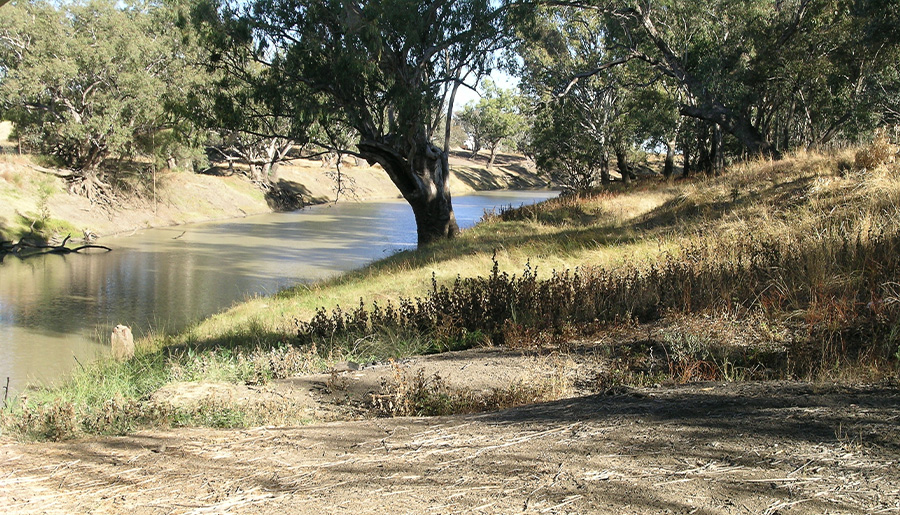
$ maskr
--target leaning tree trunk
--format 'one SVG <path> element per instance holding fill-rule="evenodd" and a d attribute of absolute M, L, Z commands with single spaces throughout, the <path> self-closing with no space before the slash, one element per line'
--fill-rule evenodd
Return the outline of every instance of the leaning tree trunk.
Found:
<path fill-rule="evenodd" d="M 710 122 L 717 125 L 723 130 L 737 138 L 751 155 L 761 155 L 779 158 L 780 154 L 777 149 L 764 138 L 760 132 L 746 117 L 738 115 L 723 106 L 716 104 L 710 105 L 700 105 L 696 106 L 684 105 L 680 107 L 681 114 Z"/>
<path fill-rule="evenodd" d="M 442 239 L 454 238 L 460 232 L 453 211 L 449 187 L 449 172 L 448 153 L 431 144 L 423 135 L 411 143 L 407 153 L 403 153 L 393 145 L 372 139 L 364 139 L 358 144 L 359 154 L 371 164 L 378 163 L 388 174 L 392 181 L 412 208 L 415 216 L 419 248 Z"/>
<path fill-rule="evenodd" d="M 740 141 L 751 155 L 763 155 L 781 157 L 778 152 L 753 124 L 749 118 L 727 107 L 712 96 L 704 83 L 688 71 L 683 64 L 683 59 L 669 44 L 656 27 L 650 16 L 652 10 L 635 7 L 645 33 L 661 53 L 662 59 L 652 64 L 663 73 L 681 82 L 691 94 L 700 101 L 696 105 L 682 104 L 680 108 L 680 114 L 717 124 Z"/>

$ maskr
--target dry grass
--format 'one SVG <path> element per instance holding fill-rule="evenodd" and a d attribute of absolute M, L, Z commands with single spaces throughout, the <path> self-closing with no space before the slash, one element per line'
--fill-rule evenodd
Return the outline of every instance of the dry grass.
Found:
<path fill-rule="evenodd" d="M 422 368 L 412 371 L 393 362 L 393 377 L 382 382 L 380 393 L 371 395 L 372 407 L 379 416 L 434 416 L 494 411 L 542 402 L 557 400 L 571 395 L 573 388 L 570 371 L 574 364 L 569 360 L 557 358 L 551 374 L 533 377 L 487 391 L 476 391 L 469 388 L 453 388 L 437 373 L 427 377 Z"/>
<path fill-rule="evenodd" d="M 157 387 L 176 380 L 261 381 L 311 370 L 322 370 L 339 360 L 364 362 L 487 344 L 575 350 L 583 342 L 604 334 L 590 350 L 605 355 L 609 367 L 592 380 L 599 391 L 625 384 L 778 378 L 856 381 L 896 376 L 900 357 L 900 169 L 888 160 L 865 170 L 853 167 L 854 150 L 831 154 L 795 153 L 780 161 L 762 160 L 736 164 L 722 177 L 677 182 L 647 181 L 630 188 L 578 199 L 568 198 L 496 214 L 454 241 L 395 255 L 339 278 L 252 300 L 207 320 L 177 336 L 140 341 L 144 353 L 128 364 L 94 370 L 17 411 L 18 416 L 31 409 L 47 428 L 30 432 L 52 438 L 72 431 L 113 432 L 139 425 L 114 423 L 103 429 L 82 422 L 99 419 L 105 402 L 119 394 L 122 406 L 138 403 Z M 494 408 L 558 395 L 566 389 L 534 383 L 476 399 L 465 392 L 447 392 L 439 378 L 400 376 L 383 393 L 382 412 L 397 414 L 440 413 Z M 246 418 L 233 408 L 222 407 L 180 418 L 180 423 L 238 424 Z M 149 414 L 147 424 L 172 424 L 172 415 Z M 98 373 L 122 378 L 102 387 L 96 386 Z M 76 424 L 63 423 L 71 403 Z M 292 355 L 303 341 L 303 356 Z"/>

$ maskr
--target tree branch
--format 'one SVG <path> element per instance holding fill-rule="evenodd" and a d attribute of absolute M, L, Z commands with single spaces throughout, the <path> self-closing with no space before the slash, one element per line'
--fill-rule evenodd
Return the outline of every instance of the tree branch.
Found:
<path fill-rule="evenodd" d="M 560 90 L 553 93 L 554 97 L 561 98 L 568 94 L 573 86 L 582 79 L 588 78 L 610 68 L 624 64 L 637 57 L 636 55 L 631 54 L 603 64 L 594 69 L 574 75 L 566 85 Z"/>

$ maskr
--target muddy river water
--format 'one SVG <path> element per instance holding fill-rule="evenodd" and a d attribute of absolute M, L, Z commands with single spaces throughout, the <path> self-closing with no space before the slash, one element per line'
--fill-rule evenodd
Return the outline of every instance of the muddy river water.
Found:
<path fill-rule="evenodd" d="M 126 236 L 104 238 L 99 242 L 116 250 L 106 253 L 34 257 L 23 261 L 9 256 L 0 267 L 0 388 L 10 379 L 10 390 L 17 391 L 29 383 L 50 383 L 64 376 L 80 362 L 84 364 L 106 353 L 111 328 L 120 323 L 131 326 L 137 338 L 149 331 L 172 332 L 254 295 L 273 293 L 291 284 L 318 280 L 358 267 L 389 254 L 415 246 L 416 234 L 411 210 L 403 200 L 317 206 L 293 213 L 275 213 L 233 220 L 147 230 Z M 454 197 L 454 209 L 461 228 L 473 225 L 488 210 L 533 203 L 557 194 L 551 191 L 501 191 Z"/>

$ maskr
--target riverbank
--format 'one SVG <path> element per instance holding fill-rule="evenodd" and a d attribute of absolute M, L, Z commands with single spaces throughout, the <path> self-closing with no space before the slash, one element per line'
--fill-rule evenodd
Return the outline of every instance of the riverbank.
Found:
<path fill-rule="evenodd" d="M 799 155 L 736 164 L 724 176 L 671 183 L 653 180 L 580 198 L 564 198 L 500 213 L 451 241 L 396 255 L 340 277 L 246 302 L 174 336 L 144 339 L 132 361 L 92 363 L 63 386 L 30 391 L 3 412 L 0 496 L 20 512 L 83 512 L 94 507 L 139 513 L 231 510 L 242 513 L 308 513 L 304 503 L 376 513 L 390 510 L 520 512 L 600 511 L 646 513 L 661 511 L 863 513 L 900 509 L 900 434 L 895 427 L 900 377 L 900 289 L 900 170 L 890 162 L 871 169 L 856 168 L 851 153 Z M 13 440 L 76 440 L 28 445 Z M 148 481 L 163 485 L 147 493 Z"/>
<path fill-rule="evenodd" d="M 262 190 L 240 175 L 212 175 L 163 170 L 155 177 L 132 177 L 124 175 L 116 182 L 117 196 L 110 205 L 93 204 L 85 198 L 69 194 L 63 179 L 41 171 L 28 156 L 2 154 L 0 160 L 0 239 L 14 242 L 34 229 L 47 237 L 71 235 L 78 239 L 86 233 L 102 236 L 131 232 L 141 229 L 241 217 L 273 211 Z M 341 166 L 343 190 L 338 194 L 333 176 L 334 167 L 324 167 L 317 161 L 296 160 L 279 168 L 279 182 L 281 186 L 300 195 L 305 204 L 312 205 L 336 201 L 359 201 L 398 198 L 397 190 L 383 171 L 376 167 L 359 166 L 346 162 Z M 472 159 L 459 151 L 451 157 L 452 176 L 450 186 L 452 195 L 495 189 L 527 189 L 545 187 L 546 183 L 521 156 L 501 155 L 492 170 L 486 170 L 486 159 Z"/>
<path fill-rule="evenodd" d="M 36 438 L 57 438 L 85 432 L 126 432 L 149 424 L 238 426 L 313 421 L 336 399 L 317 396 L 318 386 L 299 387 L 287 380 L 304 374 L 329 372 L 340 362 L 357 363 L 365 387 L 338 395 L 353 418 L 371 413 L 420 415 L 507 407 L 518 403 L 569 395 L 578 383 L 602 392 L 624 386 L 715 380 L 788 380 L 872 382 L 896 380 L 900 347 L 894 326 L 900 324 L 896 271 L 900 268 L 900 178 L 893 165 L 849 173 L 844 167 L 853 157 L 845 155 L 799 154 L 780 161 L 757 161 L 735 165 L 725 176 L 669 184 L 654 179 L 581 198 L 562 198 L 497 214 L 453 240 L 398 254 L 338 277 L 244 302 L 174 335 L 151 337 L 138 343 L 138 357 L 122 364 L 104 361 L 92 365 L 63 386 L 30 392 L 24 418 L 6 418 L 10 428 Z M 388 360 L 486 346 L 534 355 L 593 356 L 575 368 L 519 364 L 523 368 L 541 370 L 537 377 L 500 380 L 475 392 L 448 383 L 447 374 L 459 376 L 460 370 L 417 372 L 406 367 L 380 377 Z M 162 390 L 169 399 L 190 398 L 188 404 L 159 404 Z M 331 391 L 348 382 L 338 377 L 321 388 Z M 201 391 L 200 396 L 182 395 L 180 389 Z M 238 386 L 205 388 L 207 382 Z"/>

